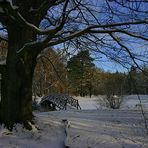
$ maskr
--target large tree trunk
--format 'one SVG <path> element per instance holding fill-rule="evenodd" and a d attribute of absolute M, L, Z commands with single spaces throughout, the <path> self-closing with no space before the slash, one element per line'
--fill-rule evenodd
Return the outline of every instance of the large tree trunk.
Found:
<path fill-rule="evenodd" d="M 15 27 L 13 28 L 9 28 L 8 32 L 9 34 L 8 52 L 7 59 L 6 75 L 4 83 L 5 83 L 5 95 L 2 95 L 0 117 L 2 122 L 8 127 L 12 128 L 13 124 L 16 123 L 23 123 L 28 129 L 29 127 L 28 121 L 32 121 L 33 116 L 32 113 L 32 79 L 34 70 L 36 63 L 36 55 L 33 55 L 33 52 L 29 51 L 29 50 L 24 53 L 21 57 L 17 55 L 16 51 L 20 49 L 24 44 L 26 42 L 34 38 L 33 33 L 32 33 L 26 29 L 24 29 L 20 30 Z"/>

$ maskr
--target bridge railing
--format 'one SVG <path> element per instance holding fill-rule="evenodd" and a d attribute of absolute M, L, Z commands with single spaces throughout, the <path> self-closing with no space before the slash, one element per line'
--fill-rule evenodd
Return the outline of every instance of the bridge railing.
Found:
<path fill-rule="evenodd" d="M 66 102 L 72 106 L 76 107 L 78 109 L 76 110 L 81 109 L 80 104 L 79 106 L 79 101 L 78 100 L 73 98 L 74 97 L 69 96 L 67 100 L 68 101 Z"/>
<path fill-rule="evenodd" d="M 58 107 L 59 109 L 64 110 L 65 109 L 66 111 L 67 107 L 67 103 L 68 104 L 78 109 L 82 109 L 81 108 L 77 99 L 75 99 L 72 97 L 68 95 L 64 94 L 50 94 L 50 95 L 43 97 L 40 103 L 41 104 L 45 101 L 50 101 L 48 102 L 52 103 Z"/>

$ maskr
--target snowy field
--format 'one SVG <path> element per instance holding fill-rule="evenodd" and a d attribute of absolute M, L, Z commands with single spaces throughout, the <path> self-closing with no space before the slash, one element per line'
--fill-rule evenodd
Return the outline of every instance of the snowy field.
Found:
<path fill-rule="evenodd" d="M 105 108 L 105 106 L 100 106 L 102 105 L 102 101 L 101 97 L 85 98 L 78 98 L 80 105 L 82 109 L 78 111 L 73 109 L 71 110 L 64 111 L 42 112 L 34 113 L 37 124 L 39 131 L 35 127 L 32 131 L 28 131 L 22 128 L 22 126 L 18 125 L 15 126 L 12 132 L 8 131 L 2 126 L 0 126 L 0 148 L 64 148 L 65 138 L 66 140 L 65 126 L 62 120 L 65 119 L 69 120 L 70 125 L 68 129 L 68 138 L 67 142 L 70 148 L 148 148 L 148 136 L 146 133 L 146 131 L 143 117 L 140 110 L 139 101 L 137 97 L 133 95 L 131 96 L 124 97 L 124 99 L 120 110 L 113 110 Z M 142 105 L 144 109 L 145 116 L 148 121 L 148 96 L 140 96 L 142 101 Z"/>
<path fill-rule="evenodd" d="M 109 109 L 106 106 L 105 102 L 103 98 L 103 96 L 93 96 L 92 98 L 86 97 L 85 98 L 79 97 L 74 97 L 79 100 L 79 103 L 82 109 L 85 110 L 92 110 Z M 129 96 L 124 96 L 123 99 L 123 103 L 122 101 L 120 109 L 124 109 L 128 110 L 126 109 L 133 110 L 139 110 L 140 108 L 140 102 L 137 95 L 131 95 Z M 143 109 L 148 111 L 148 95 L 139 95 L 139 99 L 140 98 Z"/>

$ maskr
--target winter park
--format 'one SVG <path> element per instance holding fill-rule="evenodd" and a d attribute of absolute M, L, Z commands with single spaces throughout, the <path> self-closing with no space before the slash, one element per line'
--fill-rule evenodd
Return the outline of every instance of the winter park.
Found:
<path fill-rule="evenodd" d="M 0 0 L 0 148 L 148 148 L 148 0 L 38 0 Z"/>

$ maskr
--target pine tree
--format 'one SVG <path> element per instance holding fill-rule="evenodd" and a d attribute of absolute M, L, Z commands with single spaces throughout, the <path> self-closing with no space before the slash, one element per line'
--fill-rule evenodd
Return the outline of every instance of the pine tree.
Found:
<path fill-rule="evenodd" d="M 68 73 L 68 77 L 71 88 L 75 93 L 81 95 L 79 96 L 84 96 L 89 94 L 91 97 L 92 91 L 92 87 L 93 69 L 94 69 L 93 58 L 90 57 L 90 54 L 88 50 L 83 50 L 85 51 L 81 51 L 76 55 L 69 59 L 68 63 L 67 64 Z"/>

